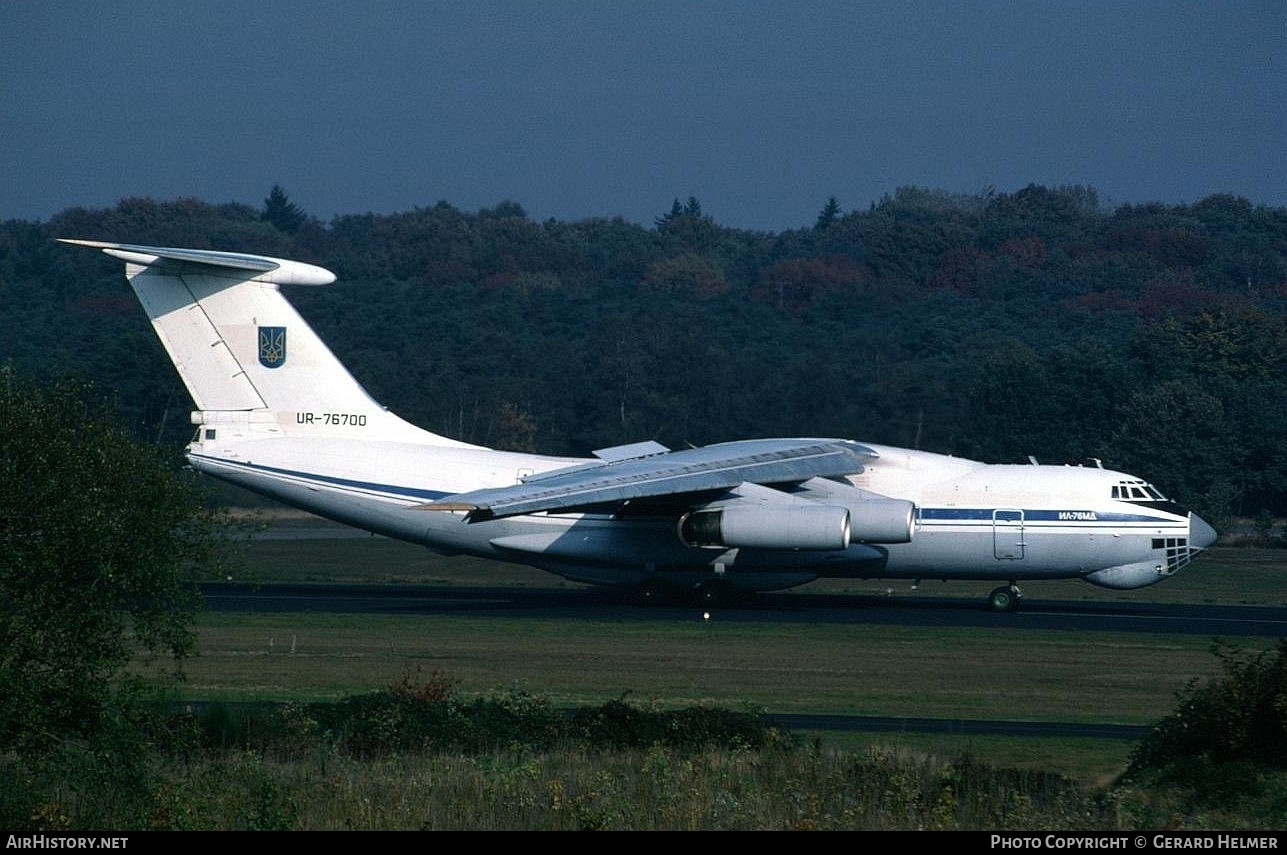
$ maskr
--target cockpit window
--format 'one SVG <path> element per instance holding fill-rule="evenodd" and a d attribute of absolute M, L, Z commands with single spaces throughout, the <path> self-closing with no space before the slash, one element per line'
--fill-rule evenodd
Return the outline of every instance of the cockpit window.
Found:
<path fill-rule="evenodd" d="M 1154 501 L 1163 502 L 1168 500 L 1152 485 L 1142 481 L 1133 481 L 1131 482 L 1122 482 L 1112 487 L 1112 498 L 1127 501 Z"/>

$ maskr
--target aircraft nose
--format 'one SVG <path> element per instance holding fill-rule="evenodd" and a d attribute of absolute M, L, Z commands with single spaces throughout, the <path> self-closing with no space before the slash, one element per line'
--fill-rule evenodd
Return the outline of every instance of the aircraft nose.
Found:
<path fill-rule="evenodd" d="M 1191 549 L 1205 549 L 1217 541 L 1218 535 L 1215 529 L 1194 513 L 1190 513 L 1189 533 L 1189 545 Z"/>

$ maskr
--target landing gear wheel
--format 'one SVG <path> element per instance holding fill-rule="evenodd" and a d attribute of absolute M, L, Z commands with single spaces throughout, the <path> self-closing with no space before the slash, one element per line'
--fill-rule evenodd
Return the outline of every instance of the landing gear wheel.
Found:
<path fill-rule="evenodd" d="M 995 588 L 989 595 L 988 604 L 991 610 L 999 612 L 1012 612 L 1018 609 L 1021 596 L 1019 589 L 1013 585 Z"/>

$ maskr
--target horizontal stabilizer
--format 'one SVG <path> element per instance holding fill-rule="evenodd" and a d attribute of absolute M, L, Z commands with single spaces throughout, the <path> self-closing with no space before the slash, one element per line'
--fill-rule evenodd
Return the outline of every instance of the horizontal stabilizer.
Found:
<path fill-rule="evenodd" d="M 300 262 L 263 256 L 210 250 L 158 247 L 85 240 L 60 238 L 63 243 L 101 249 L 108 255 L 145 267 L 155 265 L 159 262 L 178 262 L 182 264 L 250 271 L 263 281 L 281 284 L 308 285 L 330 285 L 336 280 L 335 275 L 324 268 Z"/>

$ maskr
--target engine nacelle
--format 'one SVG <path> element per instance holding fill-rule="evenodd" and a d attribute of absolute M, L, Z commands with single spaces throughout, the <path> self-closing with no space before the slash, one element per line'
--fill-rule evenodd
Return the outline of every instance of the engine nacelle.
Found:
<path fill-rule="evenodd" d="M 680 519 L 678 530 L 681 541 L 690 546 L 810 550 L 845 550 L 850 542 L 850 513 L 848 508 L 814 504 L 776 505 L 735 506 L 690 512 Z"/>
<path fill-rule="evenodd" d="M 912 540 L 915 516 L 915 505 L 909 501 L 893 499 L 873 499 L 849 504 L 848 509 L 850 513 L 851 541 L 857 543 L 906 543 Z"/>

